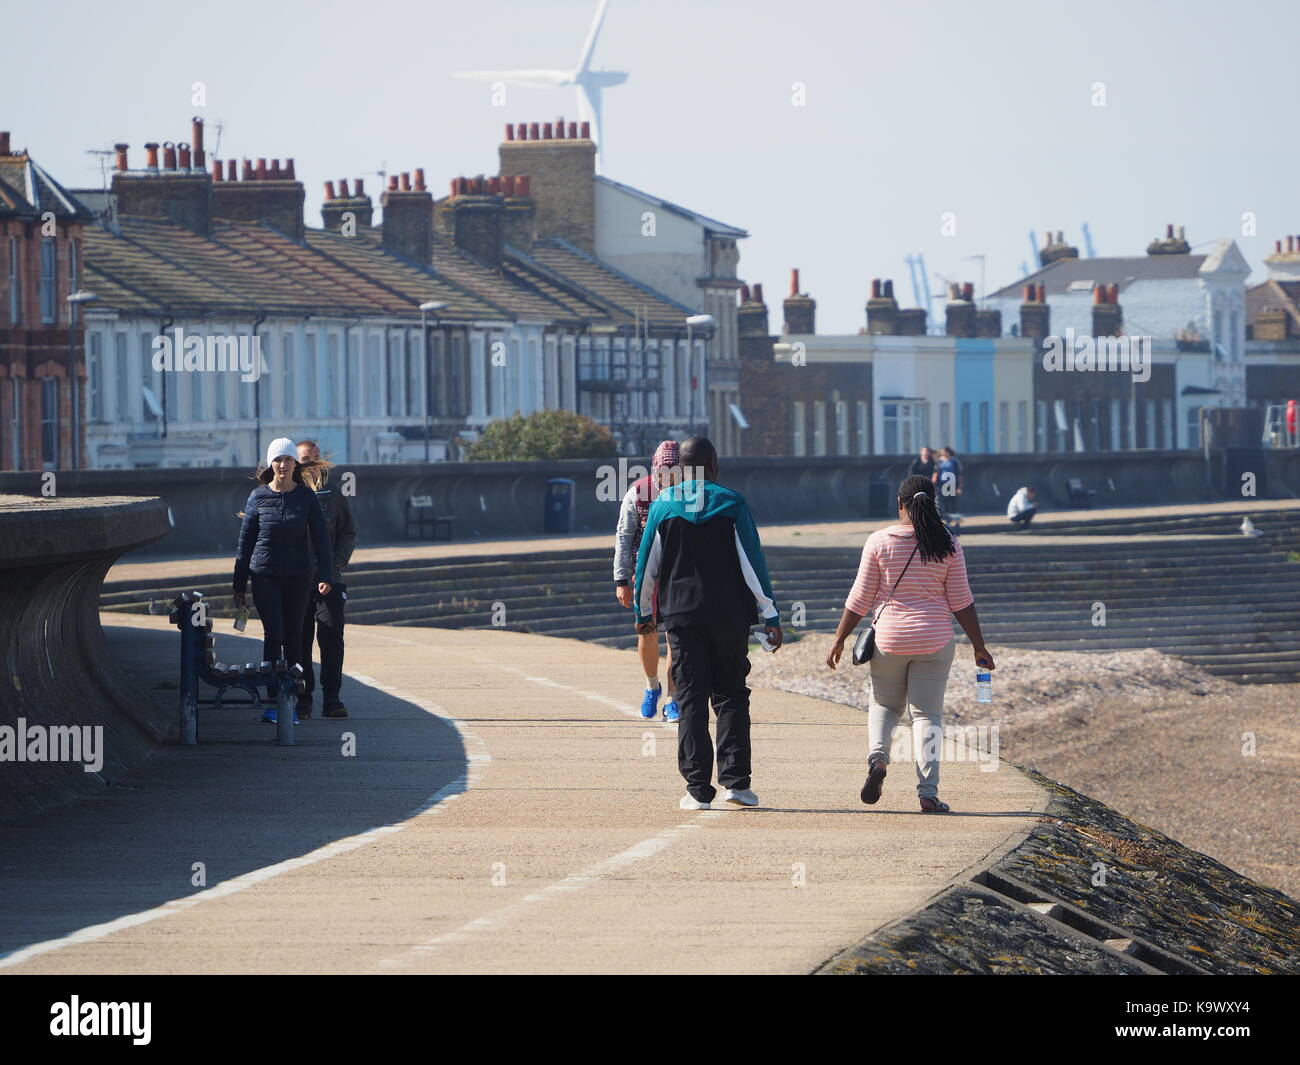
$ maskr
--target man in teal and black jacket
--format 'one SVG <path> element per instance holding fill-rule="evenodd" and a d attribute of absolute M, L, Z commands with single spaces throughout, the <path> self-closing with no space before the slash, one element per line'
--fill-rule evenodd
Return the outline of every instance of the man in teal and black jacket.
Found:
<path fill-rule="evenodd" d="M 679 803 L 682 809 L 708 809 L 717 792 L 712 783 L 713 749 L 708 726 L 710 698 L 717 717 L 718 783 L 725 789 L 724 802 L 753 807 L 759 801 L 751 789 L 749 691 L 746 685 L 750 626 L 761 619 L 773 652 L 781 645 L 783 634 L 754 520 L 742 495 L 716 483 L 719 459 L 712 443 L 700 436 L 683 442 L 679 457 L 685 480 L 660 492 L 649 511 L 638 555 L 634 589 L 637 632 L 652 631 L 656 588 L 659 619 L 668 636 L 679 709 L 679 767 L 689 792 Z"/>

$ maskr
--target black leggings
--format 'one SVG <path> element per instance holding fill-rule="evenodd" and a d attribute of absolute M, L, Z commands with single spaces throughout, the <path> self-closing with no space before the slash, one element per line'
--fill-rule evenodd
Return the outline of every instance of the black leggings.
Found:
<path fill-rule="evenodd" d="M 292 665 L 303 661 L 302 643 L 304 620 L 313 584 L 312 576 L 286 577 L 261 576 L 255 573 L 251 575 L 252 597 L 264 630 L 263 659 L 273 662 L 283 657 Z"/>

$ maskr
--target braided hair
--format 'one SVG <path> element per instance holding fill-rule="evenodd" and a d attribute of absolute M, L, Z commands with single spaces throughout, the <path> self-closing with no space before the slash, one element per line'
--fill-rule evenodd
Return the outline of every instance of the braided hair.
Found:
<path fill-rule="evenodd" d="M 901 484 L 898 495 L 899 502 L 910 519 L 917 540 L 919 557 L 924 561 L 941 561 L 956 552 L 952 536 L 942 520 L 935 496 L 935 486 L 922 475 L 913 475 L 906 478 Z"/>

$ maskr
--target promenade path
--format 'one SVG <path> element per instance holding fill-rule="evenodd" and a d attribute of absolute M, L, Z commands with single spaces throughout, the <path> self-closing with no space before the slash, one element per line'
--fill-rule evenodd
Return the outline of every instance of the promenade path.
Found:
<path fill-rule="evenodd" d="M 753 700 L 756 809 L 682 812 L 673 726 L 641 720 L 634 704 L 640 687 L 635 655 L 579 642 L 498 631 L 354 626 L 348 629 L 347 721 L 314 719 L 298 727 L 298 746 L 280 749 L 249 708 L 201 709 L 199 747 L 168 746 L 104 796 L 0 829 L 0 973 L 805 973 L 1017 843 L 1046 804 L 1044 792 L 1008 764 L 986 773 L 973 762 L 945 763 L 941 790 L 955 813 L 928 817 L 917 812 L 912 766 L 896 763 L 879 806 L 859 803 L 867 740 L 865 714 L 841 705 L 780 692 L 756 691 Z M 142 682 L 143 698 L 175 699 L 177 637 L 163 617 L 103 614 L 113 652 Z M 218 621 L 218 653 L 225 662 L 254 659 L 259 645 Z M 200 862 L 207 886 L 194 885 Z"/>
<path fill-rule="evenodd" d="M 536 534 L 508 539 L 441 542 L 413 542 L 356 549 L 351 565 L 492 556 L 609 547 L 612 556 L 612 526 L 609 532 L 565 534 Z M 1294 510 L 1296 500 L 1252 500 L 1047 512 L 1035 518 L 1030 539 L 1049 539 L 1055 526 L 1076 525 L 1079 521 L 1209 516 L 1246 510 L 1257 511 Z M 232 554 L 193 555 L 181 557 L 129 555 L 110 569 L 106 582 L 136 584 L 230 574 L 233 568 Z M 764 545 L 798 547 L 861 547 L 871 531 L 896 523 L 896 519 L 865 519 L 858 521 L 762 524 L 759 532 Z M 962 536 L 979 535 L 972 542 L 990 546 L 1023 542 L 1026 534 L 1011 530 L 1003 515 L 976 515 L 963 519 Z M 1070 535 L 1069 544 L 1116 543 L 1115 535 Z M 1129 538 L 1135 542 L 1174 543 L 1184 536 L 1139 534 Z"/>

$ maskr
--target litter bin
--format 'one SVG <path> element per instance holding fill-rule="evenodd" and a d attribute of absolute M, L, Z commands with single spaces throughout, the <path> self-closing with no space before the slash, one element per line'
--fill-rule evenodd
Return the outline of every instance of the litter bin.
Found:
<path fill-rule="evenodd" d="M 868 486 L 868 516 L 878 518 L 887 518 L 895 516 L 898 510 L 894 502 L 894 494 L 889 477 L 878 475 L 871 479 Z"/>
<path fill-rule="evenodd" d="M 575 483 L 572 479 L 562 478 L 550 478 L 547 483 L 544 519 L 544 531 L 550 533 L 569 533 L 573 532 L 574 512 L 574 491 Z"/>

